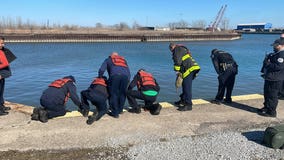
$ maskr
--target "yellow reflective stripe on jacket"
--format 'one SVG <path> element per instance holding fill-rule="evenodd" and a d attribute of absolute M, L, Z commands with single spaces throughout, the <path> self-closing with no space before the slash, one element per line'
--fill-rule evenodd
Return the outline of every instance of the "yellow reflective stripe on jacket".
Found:
<path fill-rule="evenodd" d="M 187 59 L 191 57 L 189 56 L 191 55 L 187 54 L 182 57 L 182 61 L 186 60 Z"/>
<path fill-rule="evenodd" d="M 180 71 L 180 68 L 182 67 L 178 66 L 174 66 L 174 70 L 176 71 Z"/>
<path fill-rule="evenodd" d="M 182 77 L 184 78 L 188 76 L 191 72 L 196 70 L 200 70 L 200 66 L 196 65 L 197 66 L 193 66 L 186 70 L 187 71 L 183 73 Z"/>

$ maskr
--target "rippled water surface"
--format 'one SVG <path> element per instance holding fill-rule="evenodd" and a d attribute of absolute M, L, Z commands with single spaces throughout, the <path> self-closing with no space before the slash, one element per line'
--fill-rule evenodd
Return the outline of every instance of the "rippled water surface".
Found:
<path fill-rule="evenodd" d="M 168 49 L 168 42 L 148 42 L 146 43 L 7 43 L 6 47 L 13 51 L 18 58 L 11 65 L 13 76 L 6 80 L 5 99 L 9 101 L 35 106 L 39 106 L 39 99 L 43 90 L 46 89 L 49 83 L 54 80 L 69 75 L 74 75 L 77 81 L 78 93 L 87 88 L 94 77 L 97 76 L 99 67 L 104 60 L 112 51 L 116 51 L 127 59 L 133 77 L 139 68 L 143 68 L 153 73 L 161 87 L 161 91 L 159 96 L 158 101 L 167 101 L 172 102 L 178 99 L 181 89 L 177 92 L 174 85 L 175 76 L 171 54 Z M 243 35 L 242 39 L 233 41 L 209 41 L 187 42 L 180 42 L 191 49 L 194 59 L 201 65 L 201 70 L 198 76 L 193 83 L 193 99 L 201 98 L 208 99 L 214 98 L 217 90 L 217 76 L 210 58 L 210 53 L 212 49 L 216 48 L 230 52 L 239 64 L 239 73 L 237 76 L 235 87 L 233 91 L 233 95 L 239 95 L 257 93 L 263 94 L 263 80 L 260 76 L 260 70 L 265 53 L 273 51 L 270 45 L 280 35 L 265 35 L 257 34 L 255 35 Z M 70 102 L 68 107 L 73 107 Z"/>

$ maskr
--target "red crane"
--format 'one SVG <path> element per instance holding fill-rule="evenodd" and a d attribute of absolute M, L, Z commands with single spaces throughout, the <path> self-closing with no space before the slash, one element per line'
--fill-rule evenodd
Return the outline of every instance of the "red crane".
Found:
<path fill-rule="evenodd" d="M 227 6 L 227 5 L 223 6 L 222 6 L 217 15 L 213 23 L 211 23 L 211 24 L 208 28 L 209 31 L 213 31 L 214 33 L 215 29 L 217 29 L 222 19 Z"/>

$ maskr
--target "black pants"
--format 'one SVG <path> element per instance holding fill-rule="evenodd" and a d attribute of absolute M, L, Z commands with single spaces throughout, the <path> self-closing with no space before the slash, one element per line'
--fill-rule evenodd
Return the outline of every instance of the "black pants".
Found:
<path fill-rule="evenodd" d="M 234 70 L 229 70 L 224 72 L 220 74 L 219 73 L 218 79 L 219 83 L 218 87 L 218 91 L 215 98 L 217 100 L 222 101 L 224 97 L 225 91 L 226 89 L 226 100 L 231 101 L 232 99 L 231 100 L 232 91 L 234 86 L 236 73 L 235 74 Z"/>
<path fill-rule="evenodd" d="M 278 96 L 278 97 L 283 98 L 284 96 L 284 81 L 282 81 L 281 84 L 280 90 Z"/>
<path fill-rule="evenodd" d="M 272 112 L 276 111 L 276 110 L 278 103 L 278 95 L 279 91 L 282 81 L 269 81 L 265 80 L 264 87 L 264 107 L 265 107 L 271 112 L 272 110 Z"/>
<path fill-rule="evenodd" d="M 150 96 L 144 95 L 141 91 L 133 90 L 128 90 L 127 93 L 127 97 L 129 105 L 133 108 L 138 108 L 138 104 L 136 100 L 137 99 L 144 100 L 145 106 L 149 106 L 153 105 L 153 104 L 156 100 L 157 96 Z"/>
<path fill-rule="evenodd" d="M 40 99 L 41 106 L 43 106 L 45 110 L 46 110 L 48 115 L 48 119 L 49 119 L 60 116 L 64 116 L 66 114 L 66 110 L 64 105 L 55 104 L 50 102 L 47 99 L 47 101 L 43 99 Z"/>
<path fill-rule="evenodd" d="M 0 81 L 0 106 L 4 106 L 4 94 L 5 82 L 5 78 L 2 78 Z"/>
<path fill-rule="evenodd" d="M 107 97 L 101 94 L 97 93 L 92 93 L 88 90 L 85 90 L 81 92 L 81 101 L 83 104 L 84 109 L 88 109 L 89 111 L 90 107 L 88 101 L 89 101 L 97 108 L 95 108 L 98 112 L 98 116 L 101 117 L 105 114 L 107 113 Z"/>

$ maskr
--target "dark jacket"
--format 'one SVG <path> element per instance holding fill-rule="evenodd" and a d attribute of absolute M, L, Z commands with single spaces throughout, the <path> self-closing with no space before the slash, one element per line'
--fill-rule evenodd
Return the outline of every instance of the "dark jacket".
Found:
<path fill-rule="evenodd" d="M 264 74 L 264 79 L 270 81 L 279 81 L 284 80 L 284 51 L 280 51 L 276 53 L 272 53 L 268 55 L 265 59 L 263 63 L 262 71 Z"/>
<path fill-rule="evenodd" d="M 106 100 L 109 96 L 107 89 L 107 87 L 102 85 L 96 84 L 91 84 L 88 89 L 89 93 L 90 96 L 93 97 L 94 97 L 98 94 L 106 98 Z"/>
<path fill-rule="evenodd" d="M 128 77 L 128 80 L 130 80 L 130 72 L 129 67 L 116 66 L 112 61 L 111 57 L 109 56 L 103 63 L 100 68 L 98 74 L 99 77 L 101 77 L 105 74 L 104 73 L 106 69 L 109 75 L 109 77 L 116 75 L 124 75 Z"/>
<path fill-rule="evenodd" d="M 47 103 L 50 105 L 63 106 L 65 102 L 65 98 L 68 94 L 69 92 L 71 100 L 75 103 L 73 104 L 77 105 L 79 107 L 81 103 L 79 98 L 77 94 L 76 87 L 74 83 L 75 82 L 70 81 L 65 84 L 65 85 L 60 88 L 52 87 L 48 87 L 43 93 L 40 99 L 46 103 Z"/>
<path fill-rule="evenodd" d="M 238 66 L 236 62 L 232 56 L 232 55 L 226 52 L 222 51 L 218 50 L 220 51 L 213 52 L 211 55 L 212 62 L 215 69 L 218 75 L 226 71 L 228 71 L 232 72 L 236 74 L 238 73 Z"/>
<path fill-rule="evenodd" d="M 7 59 L 9 63 L 10 63 L 16 59 L 17 57 L 8 49 L 4 47 L 2 49 L 3 53 L 4 52 Z M 12 75 L 11 70 L 9 66 L 6 67 L 1 69 L 0 70 L 0 74 L 3 78 L 7 78 L 11 76 Z"/>
<path fill-rule="evenodd" d="M 195 61 L 190 54 L 188 49 L 184 46 L 179 45 L 181 46 L 176 46 L 172 52 L 173 52 L 172 57 L 174 64 L 174 70 L 179 72 L 182 73 L 182 77 L 184 78 L 188 76 L 191 72 L 195 71 L 195 73 L 198 73 L 200 69 L 200 67 Z"/>

